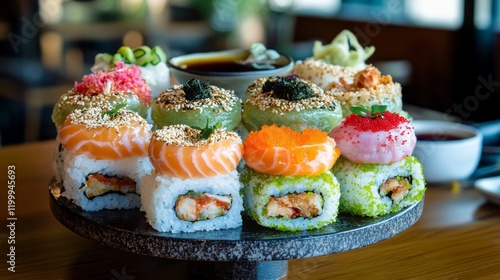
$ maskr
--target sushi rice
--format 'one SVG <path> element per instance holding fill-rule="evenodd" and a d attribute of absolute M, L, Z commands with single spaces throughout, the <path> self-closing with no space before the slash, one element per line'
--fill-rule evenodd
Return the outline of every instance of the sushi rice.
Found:
<path fill-rule="evenodd" d="M 412 204 L 422 200 L 425 190 L 425 184 L 422 166 L 416 157 L 409 156 L 398 162 L 390 164 L 359 164 L 353 163 L 341 156 L 332 169 L 340 184 L 341 192 L 339 211 L 361 216 L 375 217 L 399 211 Z M 380 195 L 380 187 L 388 178 L 409 178 L 410 188 L 408 193 L 402 200 L 395 202 L 387 195 Z"/>
<path fill-rule="evenodd" d="M 335 176 L 329 171 L 324 172 L 319 175 L 313 176 L 283 176 L 258 173 L 246 166 L 242 171 L 241 177 L 244 187 L 242 191 L 244 198 L 244 206 L 246 213 L 260 225 L 283 231 L 298 231 L 316 229 L 321 228 L 336 221 L 339 206 L 340 190 L 339 184 Z M 265 215 L 266 210 L 266 206 L 271 197 L 278 197 L 295 193 L 303 193 L 305 192 L 313 192 L 321 195 L 323 201 L 322 210 L 318 216 L 311 218 L 298 217 L 294 218 L 282 217 L 272 217 Z"/>
<path fill-rule="evenodd" d="M 141 211 L 145 212 L 148 223 L 155 229 L 161 232 L 170 232 L 174 233 L 185 232 L 207 231 L 234 228 L 241 226 L 242 222 L 241 212 L 243 211 L 243 202 L 239 192 L 241 188 L 241 184 L 239 181 L 239 175 L 237 171 L 222 175 L 212 177 L 183 179 L 167 175 L 160 175 L 155 171 L 143 178 L 141 198 L 142 202 Z M 183 220 L 177 217 L 175 206 L 178 197 L 186 194 L 191 191 L 216 195 L 227 195 L 231 196 L 231 206 L 225 215 L 220 216 L 210 219 L 195 221 L 194 222 Z"/>
<path fill-rule="evenodd" d="M 143 157 L 132 157 L 115 160 L 98 160 L 91 158 L 86 155 L 76 155 L 67 152 L 62 145 L 57 145 L 54 154 L 53 168 L 56 174 L 60 174 L 55 178 L 63 183 L 64 189 L 61 195 L 69 199 L 86 211 L 96 211 L 104 209 L 126 209 L 139 208 L 141 203 L 140 197 L 142 177 L 151 172 L 153 168 L 147 156 Z M 108 176 L 128 177 L 132 179 L 136 182 L 136 187 L 135 192 L 123 193 L 112 192 L 99 196 L 88 199 L 81 188 L 86 184 L 88 174 L 97 173 Z"/>

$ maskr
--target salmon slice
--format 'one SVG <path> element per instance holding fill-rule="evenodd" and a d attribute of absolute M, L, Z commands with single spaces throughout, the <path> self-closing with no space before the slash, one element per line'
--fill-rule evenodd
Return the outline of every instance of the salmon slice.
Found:
<path fill-rule="evenodd" d="M 149 141 L 152 135 L 151 126 L 147 124 L 145 120 L 136 113 L 125 109 L 119 109 L 119 120 L 113 122 L 103 117 L 102 110 L 95 108 L 81 110 L 77 110 L 70 114 L 59 131 L 59 137 L 62 145 L 66 148 L 68 152 L 79 155 L 84 154 L 91 158 L 98 159 L 109 159 L 114 160 L 128 157 L 143 156 L 148 156 Z"/>
<path fill-rule="evenodd" d="M 211 177 L 230 173 L 235 170 L 241 159 L 243 154 L 243 148 L 242 141 L 236 133 L 218 130 L 219 133 L 229 133 L 233 136 L 215 141 L 204 141 L 208 143 L 200 143 L 190 142 L 174 144 L 166 142 L 159 137 L 154 137 L 162 133 L 170 133 L 180 127 L 188 127 L 183 125 L 174 125 L 155 131 L 154 135 L 151 140 L 149 148 L 149 156 L 152 164 L 159 173 L 184 179 L 191 178 L 198 178 Z M 198 131 L 198 130 L 189 128 L 189 129 Z"/>
<path fill-rule="evenodd" d="M 310 175 L 312 176 L 320 174 L 331 168 L 339 157 L 341 153 L 333 138 L 328 137 L 327 133 L 321 131 L 317 129 L 306 129 L 301 133 L 284 126 L 280 127 L 276 125 L 270 126 L 263 126 L 260 131 L 251 132 L 244 142 L 244 162 L 251 168 L 257 172 L 275 175 L 297 176 L 302 175 Z"/>

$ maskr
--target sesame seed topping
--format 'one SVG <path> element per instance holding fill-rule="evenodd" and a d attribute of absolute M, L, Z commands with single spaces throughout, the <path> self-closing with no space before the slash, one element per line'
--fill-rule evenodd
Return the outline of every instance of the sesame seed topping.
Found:
<path fill-rule="evenodd" d="M 134 126 L 138 125 L 147 130 L 151 130 L 152 126 L 143 118 L 138 113 L 122 108 L 117 111 L 115 115 L 112 116 L 106 113 L 114 108 L 107 106 L 103 107 L 93 107 L 85 109 L 77 109 L 70 113 L 67 117 L 72 124 L 80 124 L 85 125 L 86 129 L 90 129 L 103 127 L 108 128 L 115 129 L 119 132 L 120 127 L 134 125 Z"/>
<path fill-rule="evenodd" d="M 184 111 L 191 110 L 201 110 L 209 108 L 220 107 L 225 111 L 231 111 L 241 100 L 235 95 L 233 90 L 227 90 L 213 85 L 209 86 L 213 97 L 191 101 L 186 99 L 184 90 L 182 85 L 176 85 L 163 91 L 157 98 L 156 103 L 161 109 L 166 110 Z"/>
<path fill-rule="evenodd" d="M 303 82 L 309 85 L 315 94 L 313 97 L 291 101 L 273 97 L 273 91 L 263 92 L 262 89 L 265 83 L 269 79 L 273 79 L 273 77 L 269 77 L 267 78 L 260 78 L 253 82 L 247 89 L 247 93 L 249 96 L 245 103 L 251 104 L 259 107 L 260 110 L 269 110 L 276 114 L 282 114 L 285 112 L 306 110 L 313 109 L 321 109 L 334 110 L 339 105 L 338 101 L 334 96 L 325 94 L 325 92 L 318 86 L 307 80 L 299 79 Z"/>
<path fill-rule="evenodd" d="M 206 139 L 200 139 L 200 136 L 203 130 L 195 129 L 183 124 L 175 125 L 166 126 L 153 132 L 153 139 L 164 142 L 166 145 L 177 146 L 191 146 L 195 147 L 211 145 L 217 142 L 225 140 L 231 140 L 242 141 L 240 137 L 237 133 L 218 128 Z"/>
<path fill-rule="evenodd" d="M 98 107 L 102 107 L 109 106 L 110 102 L 110 99 L 115 99 L 119 102 L 121 99 L 125 102 L 130 99 L 139 99 L 136 95 L 130 92 L 121 92 L 105 93 L 97 95 L 85 95 L 77 93 L 74 89 L 70 89 L 70 90 L 63 94 L 56 105 L 59 108 L 70 106 L 81 106 L 86 105 Z"/>

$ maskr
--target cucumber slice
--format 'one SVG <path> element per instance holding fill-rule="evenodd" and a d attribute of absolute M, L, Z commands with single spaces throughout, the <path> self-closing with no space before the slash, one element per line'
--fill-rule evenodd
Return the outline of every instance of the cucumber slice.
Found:
<path fill-rule="evenodd" d="M 110 63 L 111 68 L 115 67 L 115 62 L 122 61 L 124 61 L 124 59 L 122 55 L 118 53 L 114 54 L 112 59 Z"/>
<path fill-rule="evenodd" d="M 135 64 L 140 66 L 144 66 L 150 62 L 152 58 L 151 53 L 151 48 L 150 48 L 147 46 L 140 46 L 142 47 L 135 48 L 133 51 L 134 56 L 136 59 Z"/>
<path fill-rule="evenodd" d="M 151 51 L 152 51 L 152 57 L 151 64 L 156 65 L 162 62 L 166 62 L 167 57 L 165 52 L 158 46 L 154 46 Z"/>
<path fill-rule="evenodd" d="M 117 52 L 119 54 L 124 58 L 126 63 L 130 64 L 134 64 L 136 60 L 136 59 L 133 52 L 131 48 L 127 46 L 123 46 L 119 48 Z"/>

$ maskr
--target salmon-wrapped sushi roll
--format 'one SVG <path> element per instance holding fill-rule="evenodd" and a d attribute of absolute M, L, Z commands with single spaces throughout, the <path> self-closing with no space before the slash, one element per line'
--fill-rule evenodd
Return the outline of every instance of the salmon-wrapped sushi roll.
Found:
<path fill-rule="evenodd" d="M 239 227 L 242 223 L 241 213 L 243 209 L 243 203 L 240 194 L 241 185 L 236 168 L 242 158 L 243 148 L 241 139 L 237 133 L 227 131 L 223 129 L 207 127 L 203 129 L 197 129 L 184 125 L 171 125 L 155 131 L 151 140 L 149 151 L 149 156 L 155 170 L 143 179 L 142 198 L 142 205 L 141 210 L 145 212 L 148 223 L 159 232 L 184 232 L 205 231 Z"/>
<path fill-rule="evenodd" d="M 340 150 L 336 146 L 335 141 L 324 132 L 317 129 L 305 129 L 302 133 L 283 126 L 271 125 L 273 126 L 263 126 L 261 130 L 250 132 L 244 143 L 244 157 L 245 165 L 241 177 L 244 187 L 244 207 L 247 214 L 260 225 L 283 231 L 296 231 L 317 229 L 336 221 L 339 203 L 340 192 L 339 183 L 330 170 L 340 155 Z"/>
<path fill-rule="evenodd" d="M 136 65 L 127 66 L 122 62 L 117 62 L 114 68 L 105 71 L 101 71 L 84 76 L 81 82 L 75 82 L 74 87 L 67 92 L 63 94 L 53 108 L 52 119 L 58 131 L 59 130 L 69 114 L 74 110 L 101 106 L 115 106 L 121 104 L 125 104 L 127 109 L 134 111 L 147 120 L 152 99 L 151 90 L 146 83 L 141 77 L 141 72 Z"/>
<path fill-rule="evenodd" d="M 95 107 L 87 109 L 78 109 L 69 114 L 58 134 L 60 144 L 55 164 L 55 170 L 60 176 L 64 189 L 62 196 L 66 197 L 86 211 L 95 211 L 103 209 L 127 209 L 140 207 L 141 178 L 153 169 L 148 157 L 149 142 L 152 134 L 150 125 L 140 116 L 135 112 L 119 107 Z"/>
<path fill-rule="evenodd" d="M 345 118 L 342 123 L 333 130 L 330 135 L 336 140 L 343 154 L 337 164 L 331 169 L 339 181 L 341 190 L 340 211 L 356 215 L 374 217 L 398 211 L 422 199 L 425 191 L 425 183 L 421 164 L 415 157 L 411 156 L 416 143 L 416 136 L 409 120 L 395 113 L 386 111 L 384 106 L 376 106 L 368 110 L 362 107 L 350 108 L 356 112 Z"/>
<path fill-rule="evenodd" d="M 153 105 L 151 115 L 154 124 L 154 128 L 158 129 L 168 125 L 183 124 L 193 127 L 202 128 L 206 126 L 214 126 L 218 123 L 220 128 L 223 128 L 229 131 L 234 130 L 239 125 L 241 118 L 241 100 L 235 95 L 233 90 L 221 88 L 210 84 L 206 81 L 202 81 L 197 79 L 193 79 L 181 85 L 176 85 L 161 92 Z"/>
<path fill-rule="evenodd" d="M 248 131 L 260 130 L 263 125 L 269 125 L 276 124 L 280 126 L 286 126 L 298 131 L 302 131 L 306 128 L 316 128 L 328 132 L 342 120 L 342 111 L 338 100 L 332 96 L 325 93 L 321 88 L 307 80 L 300 79 L 295 75 L 288 76 L 260 78 L 253 82 L 248 88 L 246 93 L 248 97 L 245 101 L 243 107 L 242 122 Z"/>

